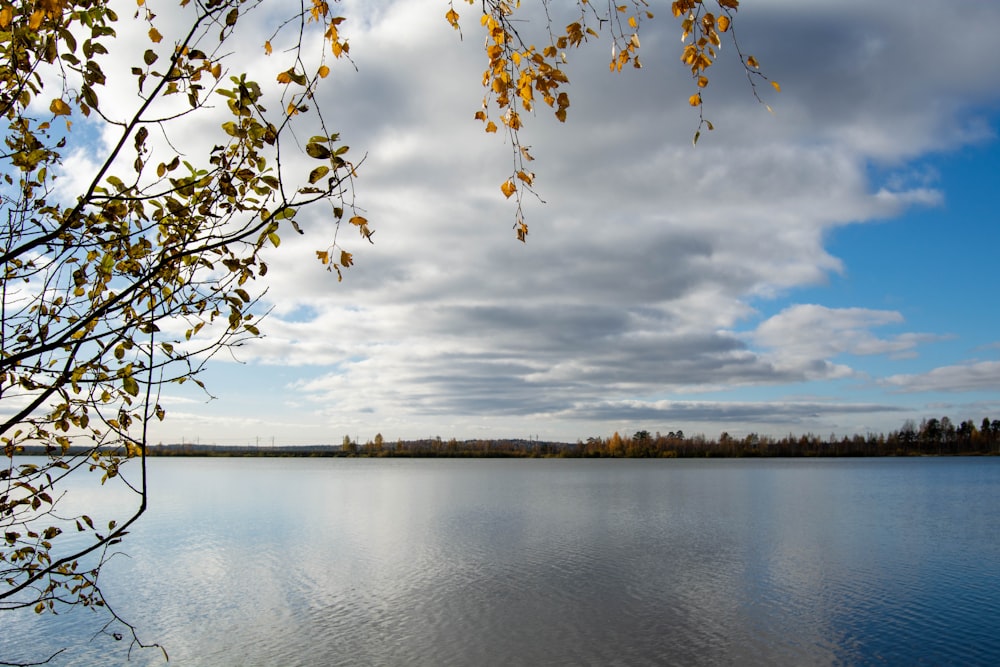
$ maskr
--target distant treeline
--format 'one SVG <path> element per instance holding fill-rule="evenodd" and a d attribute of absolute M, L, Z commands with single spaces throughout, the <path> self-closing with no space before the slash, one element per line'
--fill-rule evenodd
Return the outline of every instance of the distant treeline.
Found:
<path fill-rule="evenodd" d="M 672 458 L 811 457 L 952 456 L 1000 455 L 1000 420 L 983 419 L 978 426 L 970 419 L 955 425 L 948 417 L 924 419 L 920 424 L 908 419 L 900 429 L 884 434 L 824 437 L 812 434 L 775 437 L 753 433 L 735 438 L 725 431 L 715 440 L 702 435 L 687 436 L 680 430 L 663 434 L 643 430 L 624 436 L 616 432 L 608 438 L 595 437 L 573 443 L 520 439 L 443 440 L 439 438 L 386 442 L 380 434 L 362 445 L 346 436 L 340 445 L 268 446 L 225 446 L 189 443 L 152 445 L 147 447 L 148 456 L 291 457 L 469 457 Z M 25 446 L 20 453 L 42 455 L 46 453 L 43 447 Z M 91 451 L 74 448 L 65 454 L 83 454 Z M 124 454 L 111 448 L 108 453 Z"/>
<path fill-rule="evenodd" d="M 702 435 L 687 436 L 680 430 L 663 434 L 641 430 L 631 435 L 614 434 L 607 438 L 595 437 L 573 443 L 518 439 L 443 440 L 439 438 L 405 441 L 387 442 L 379 435 L 362 445 L 346 436 L 340 445 L 263 447 L 242 447 L 187 444 L 157 445 L 147 448 L 150 456 L 333 456 L 382 457 L 614 457 L 645 458 L 818 457 L 1000 455 L 1000 420 L 983 419 L 978 426 L 972 419 L 956 425 L 948 417 L 924 419 L 920 424 L 908 419 L 900 429 L 886 434 L 872 434 L 837 437 L 811 434 L 775 437 L 751 433 L 743 437 L 732 437 L 725 431 L 715 440 Z"/>

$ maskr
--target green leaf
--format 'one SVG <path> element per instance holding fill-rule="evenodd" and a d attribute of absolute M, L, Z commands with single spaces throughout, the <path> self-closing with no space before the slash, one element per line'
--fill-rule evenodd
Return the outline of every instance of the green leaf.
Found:
<path fill-rule="evenodd" d="M 309 183 L 314 184 L 325 176 L 330 171 L 329 167 L 324 165 L 316 168 L 310 173 L 309 178 Z"/>
<path fill-rule="evenodd" d="M 331 155 L 330 150 L 325 146 L 318 143 L 309 143 L 306 147 L 307 154 L 312 157 L 318 159 L 328 159 Z"/>

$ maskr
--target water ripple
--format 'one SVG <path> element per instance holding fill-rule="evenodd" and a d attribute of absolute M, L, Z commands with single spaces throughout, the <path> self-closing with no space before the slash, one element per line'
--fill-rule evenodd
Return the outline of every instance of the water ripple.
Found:
<path fill-rule="evenodd" d="M 118 610 L 170 650 L 172 665 L 596 665 L 1000 665 L 1000 571 L 1000 461 L 976 461 L 972 469 L 927 462 L 869 463 L 756 462 L 486 461 L 300 461 L 269 468 L 266 462 L 212 462 L 192 468 L 189 462 L 154 461 L 161 501 L 126 546 L 132 558 L 115 561 L 109 588 Z M 93 664 L 108 645 L 87 643 L 82 625 L 66 621 L 41 631 L 37 620 L 19 618 L 4 635 L 52 643 L 80 636 L 82 644 L 59 664 Z M 976 497 L 960 490 L 964 469 L 975 481 Z M 164 664 L 154 654 L 144 653 L 133 664 Z"/>

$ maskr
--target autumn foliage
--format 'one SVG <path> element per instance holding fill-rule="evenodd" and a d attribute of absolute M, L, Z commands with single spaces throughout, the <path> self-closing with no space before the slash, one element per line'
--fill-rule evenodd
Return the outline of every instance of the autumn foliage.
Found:
<path fill-rule="evenodd" d="M 327 61 L 346 57 L 348 50 L 330 6 L 319 0 L 293 11 L 262 48 L 277 44 L 288 64 L 277 78 L 277 98 L 266 99 L 266 88 L 245 73 L 231 71 L 225 55 L 258 4 L 236 0 L 183 1 L 160 8 L 171 20 L 160 19 L 146 0 L 139 0 L 132 19 L 123 19 L 103 0 L 43 0 L 0 4 L 0 113 L 6 122 L 0 201 L 4 222 L 0 236 L 2 314 L 0 370 L 0 437 L 7 465 L 0 469 L 0 610 L 54 610 L 60 605 L 107 607 L 97 583 L 102 563 L 146 507 L 145 466 L 141 463 L 124 483 L 136 500 L 115 518 L 100 522 L 76 510 L 60 489 L 67 476 L 93 471 L 105 485 L 120 483 L 128 458 L 143 460 L 149 423 L 166 418 L 158 395 L 167 383 L 200 383 L 198 372 L 213 355 L 259 334 L 256 281 L 268 273 L 262 252 L 279 244 L 282 233 L 301 230 L 296 216 L 307 207 L 329 205 L 330 215 L 370 238 L 367 222 L 352 209 L 354 168 L 337 133 L 328 130 L 320 109 L 310 108 L 317 85 L 331 71 Z M 122 29 L 144 37 L 147 45 L 124 70 L 113 57 Z M 185 140 L 189 119 L 214 113 L 222 118 L 209 142 L 198 145 Z M 351 263 L 350 254 L 334 239 L 320 258 L 335 272 Z M 14 456 L 25 447 L 43 447 L 47 457 L 26 462 Z M 129 97 L 108 93 L 129 83 L 109 76 L 131 76 Z M 308 171 L 282 158 L 294 152 L 310 162 Z M 318 33 L 323 51 L 306 51 L 311 34 Z M 90 161 L 86 169 L 68 166 L 83 155 Z M 293 134 L 300 125 L 312 131 Z"/>
<path fill-rule="evenodd" d="M 521 3 L 502 0 L 483 0 L 480 23 L 486 34 L 485 47 L 487 66 L 481 79 L 486 92 L 480 109 L 474 113 L 475 119 L 484 122 L 486 133 L 496 133 L 502 127 L 513 149 L 514 167 L 512 173 L 500 186 L 502 194 L 516 201 L 515 231 L 519 240 L 524 241 L 528 232 L 522 204 L 525 192 L 534 194 L 535 174 L 527 165 L 534 160 L 529 147 L 522 144 L 519 133 L 524 124 L 524 112 L 533 112 L 538 101 L 551 109 L 560 122 L 566 122 L 570 101 L 569 95 L 564 88 L 570 81 L 567 71 L 571 51 L 605 36 L 611 41 L 610 71 L 621 72 L 627 65 L 639 70 L 640 30 L 644 22 L 655 18 L 647 0 L 632 0 L 628 4 L 598 3 L 587 0 L 577 0 L 574 20 L 561 29 L 553 25 L 551 13 L 542 42 L 532 42 L 524 33 L 532 24 L 521 19 Z M 680 22 L 682 47 L 679 59 L 690 68 L 695 90 L 688 98 L 689 105 L 698 108 L 699 119 L 692 142 L 698 143 L 702 128 L 713 129 L 713 125 L 703 115 L 701 90 L 709 84 L 709 69 L 718 57 L 723 34 L 727 33 L 747 74 L 752 91 L 757 98 L 756 81 L 765 80 L 756 57 L 742 53 L 734 29 L 739 0 L 717 0 L 714 14 L 704 0 L 675 0 L 670 7 L 673 17 Z M 457 30 L 461 31 L 460 16 L 451 2 L 444 18 Z M 776 82 L 770 82 L 776 90 L 781 90 Z M 466 0 L 469 5 L 480 4 Z"/>

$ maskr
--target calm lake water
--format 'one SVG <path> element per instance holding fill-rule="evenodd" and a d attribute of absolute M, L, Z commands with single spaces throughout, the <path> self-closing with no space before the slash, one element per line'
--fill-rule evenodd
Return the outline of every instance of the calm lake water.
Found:
<path fill-rule="evenodd" d="M 104 590 L 119 613 L 136 624 L 143 639 L 163 643 L 176 665 L 1000 665 L 1000 459 L 736 460 L 533 460 L 163 459 L 151 461 L 151 508 L 105 572 Z M 125 662 L 124 645 L 96 632 L 103 617 L 83 610 L 55 616 L 3 618 L 0 660 L 25 660 L 70 643 L 51 665 L 117 664 Z M 155 650 L 132 653 L 132 664 L 166 664 Z"/>

